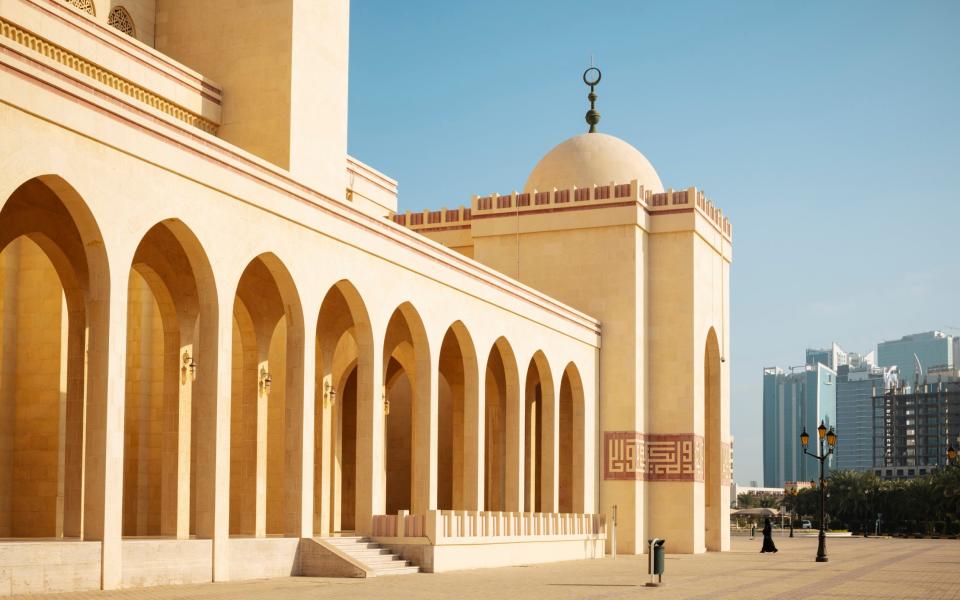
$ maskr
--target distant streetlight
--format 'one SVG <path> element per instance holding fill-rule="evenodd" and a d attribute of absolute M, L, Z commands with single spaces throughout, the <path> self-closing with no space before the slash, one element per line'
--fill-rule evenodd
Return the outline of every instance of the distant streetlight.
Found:
<path fill-rule="evenodd" d="M 837 440 L 837 435 L 832 427 L 828 430 L 822 420 L 820 425 L 817 429 L 818 435 L 819 451 L 817 455 L 807 451 L 810 437 L 804 426 L 800 438 L 804 454 L 816 458 L 819 462 L 820 506 L 820 516 L 819 539 L 816 562 L 827 562 L 825 534 L 825 493 L 824 464 L 827 458 L 833 453 Z M 825 452 L 824 441 L 829 445 L 829 449 Z"/>

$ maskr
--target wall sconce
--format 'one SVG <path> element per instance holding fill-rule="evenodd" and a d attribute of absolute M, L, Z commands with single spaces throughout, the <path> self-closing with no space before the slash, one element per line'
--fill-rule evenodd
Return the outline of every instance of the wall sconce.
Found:
<path fill-rule="evenodd" d="M 181 371 L 182 377 L 182 383 L 186 384 L 186 379 L 188 372 L 191 381 L 196 381 L 196 376 L 197 366 L 189 352 L 190 351 L 184 350 L 182 357 L 182 367 Z"/>
<path fill-rule="evenodd" d="M 270 374 L 263 365 L 261 367 L 259 377 L 259 382 L 261 390 L 265 394 L 269 394 L 271 388 L 272 382 L 272 378 Z"/>
<path fill-rule="evenodd" d="M 382 389 L 382 395 L 384 414 L 387 417 L 390 413 L 390 403 L 387 397 L 385 385 Z"/>
<path fill-rule="evenodd" d="M 335 402 L 336 392 L 330 381 L 325 381 L 324 384 L 323 396 L 324 402 L 324 406 L 328 407 L 332 406 Z"/>

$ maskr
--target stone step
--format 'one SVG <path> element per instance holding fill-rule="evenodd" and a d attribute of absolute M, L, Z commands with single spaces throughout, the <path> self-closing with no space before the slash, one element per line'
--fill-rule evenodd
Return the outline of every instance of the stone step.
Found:
<path fill-rule="evenodd" d="M 361 557 L 370 559 L 385 556 L 393 556 L 389 549 L 383 548 L 379 548 L 377 549 L 366 549 L 355 551 L 349 551 L 348 554 L 355 557 Z"/>
<path fill-rule="evenodd" d="M 410 563 L 367 537 L 353 536 L 339 537 L 325 538 L 326 542 L 334 546 L 339 550 L 349 555 L 354 560 L 360 563 L 373 572 L 374 576 L 389 575 L 402 575 L 418 573 L 420 571 L 419 567 Z"/>
<path fill-rule="evenodd" d="M 374 573 L 378 576 L 401 575 L 405 575 L 416 574 L 420 572 L 419 566 L 405 566 L 404 567 L 400 567 L 385 569 L 374 569 Z"/>
<path fill-rule="evenodd" d="M 393 554 L 387 554 L 374 557 L 355 557 L 362 561 L 367 565 L 373 567 L 379 567 L 385 565 L 396 565 L 401 562 L 406 566 L 408 562 Z"/>

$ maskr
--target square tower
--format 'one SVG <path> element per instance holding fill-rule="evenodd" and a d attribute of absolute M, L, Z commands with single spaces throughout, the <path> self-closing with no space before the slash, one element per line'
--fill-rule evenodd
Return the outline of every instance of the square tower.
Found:
<path fill-rule="evenodd" d="M 728 334 L 729 270 L 732 254 L 732 228 L 722 212 L 697 189 L 665 190 L 651 163 L 629 143 L 610 135 L 593 132 L 573 137 L 551 150 L 534 168 L 521 193 L 475 197 L 470 208 L 397 215 L 395 220 L 602 321 L 598 422 L 600 450 L 598 511 L 618 515 L 617 546 L 621 553 L 643 553 L 648 537 L 666 538 L 671 552 L 688 553 L 728 549 L 730 463 Z"/>

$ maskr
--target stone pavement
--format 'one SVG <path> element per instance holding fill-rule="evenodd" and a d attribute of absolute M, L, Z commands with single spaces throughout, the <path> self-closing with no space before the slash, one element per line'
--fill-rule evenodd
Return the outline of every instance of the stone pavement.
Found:
<path fill-rule="evenodd" d="M 448 573 L 360 579 L 285 578 L 242 583 L 229 583 L 160 587 L 114 592 L 94 592 L 40 596 L 49 600 L 161 600 L 185 598 L 208 600 L 238 600 L 267 598 L 271 600 L 388 598 L 428 600 L 445 598 L 490 600 L 494 598 L 563 600 L 576 598 L 605 599 L 627 598 L 707 600 L 724 598 L 749 599 L 900 599 L 915 598 L 929 600 L 960 599 L 960 541 L 841 538 L 828 538 L 829 563 L 815 563 L 816 538 L 776 538 L 780 552 L 775 555 L 759 555 L 760 540 L 734 536 L 732 552 L 690 556 L 667 556 L 664 588 L 646 588 L 646 557 L 631 556 L 606 559 Z"/>

